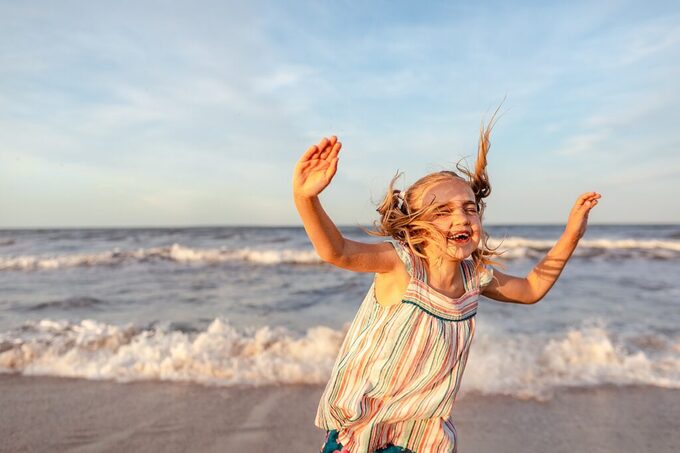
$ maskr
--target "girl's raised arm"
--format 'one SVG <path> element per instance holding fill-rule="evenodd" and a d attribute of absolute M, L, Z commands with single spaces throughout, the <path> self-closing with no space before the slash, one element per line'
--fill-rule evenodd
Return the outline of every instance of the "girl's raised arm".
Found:
<path fill-rule="evenodd" d="M 493 273 L 494 277 L 490 284 L 483 290 L 483 295 L 492 299 L 504 302 L 531 304 L 535 303 L 542 299 L 553 286 L 586 230 L 589 211 L 597 204 L 601 195 L 595 192 L 589 192 L 581 195 L 577 200 L 571 211 L 564 233 L 548 253 L 533 269 L 525 278 L 520 278 L 501 273 L 495 269 Z"/>
<path fill-rule="evenodd" d="M 311 146 L 303 155 L 295 167 L 293 181 L 293 191 L 295 204 L 307 233 L 318 255 L 326 262 L 345 269 L 360 272 L 376 272 L 381 273 L 393 271 L 400 262 L 392 246 L 388 243 L 370 244 L 353 241 L 344 238 L 322 207 L 318 195 L 329 185 L 337 170 L 338 154 L 342 146 L 336 136 L 321 139 L 320 144 Z"/>

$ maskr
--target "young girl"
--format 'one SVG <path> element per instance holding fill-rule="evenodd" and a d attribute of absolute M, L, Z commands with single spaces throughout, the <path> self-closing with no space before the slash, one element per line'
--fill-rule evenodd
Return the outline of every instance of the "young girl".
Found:
<path fill-rule="evenodd" d="M 457 168 L 464 177 L 450 170 L 426 175 L 404 191 L 392 190 L 396 177 L 392 180 L 386 197 L 378 209 L 381 219 L 375 235 L 392 237 L 387 242 L 372 244 L 345 239 L 322 208 L 318 196 L 328 185 L 336 173 L 341 144 L 334 135 L 307 149 L 296 166 L 293 181 L 295 203 L 314 248 L 324 261 L 351 271 L 375 273 L 375 279 L 344 339 L 316 414 L 315 425 L 327 431 L 322 453 L 364 453 L 383 452 L 451 453 L 457 451 L 456 432 L 450 417 L 475 330 L 475 315 L 480 294 L 502 302 L 529 304 L 539 302 L 554 284 L 586 229 L 588 213 L 598 202 L 600 195 L 594 192 L 581 194 L 571 211 L 564 233 L 548 253 L 525 278 L 507 275 L 490 266 L 495 252 L 488 248 L 481 220 L 484 206 L 483 199 L 491 193 L 485 164 L 493 120 L 487 128 L 482 128 L 475 171 Z"/>

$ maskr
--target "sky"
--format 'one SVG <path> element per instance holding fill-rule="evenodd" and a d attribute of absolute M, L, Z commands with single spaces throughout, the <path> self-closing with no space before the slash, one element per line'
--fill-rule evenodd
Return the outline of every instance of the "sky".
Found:
<path fill-rule="evenodd" d="M 300 225 L 291 194 L 292 170 L 303 151 L 326 135 L 336 134 L 343 143 L 338 173 L 320 198 L 331 218 L 339 225 L 368 224 L 376 219 L 375 207 L 396 171 L 403 172 L 402 189 L 429 172 L 450 168 L 461 159 L 473 167 L 480 127 L 501 104 L 501 115 L 493 131 L 488 170 L 492 186 L 484 221 L 488 224 L 565 223 L 572 205 L 582 192 L 599 191 L 603 198 L 590 216 L 591 223 L 680 223 L 680 4 L 674 2 L 604 1 L 600 2 L 308 1 L 265 2 L 205 1 L 0 1 L 0 228 L 37 227 L 241 225 Z"/>

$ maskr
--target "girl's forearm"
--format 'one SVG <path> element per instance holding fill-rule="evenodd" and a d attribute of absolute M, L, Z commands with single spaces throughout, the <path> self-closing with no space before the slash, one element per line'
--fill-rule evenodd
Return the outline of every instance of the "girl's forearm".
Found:
<path fill-rule="evenodd" d="M 344 238 L 336 226 L 324 210 L 317 196 L 310 197 L 294 195 L 294 199 L 296 207 L 301 218 L 306 232 L 312 243 L 317 253 L 324 261 L 331 262 L 336 258 L 342 255 L 345 241 Z"/>
<path fill-rule="evenodd" d="M 545 296 L 557 280 L 570 257 L 573 253 L 578 243 L 578 238 L 565 232 L 547 254 L 533 269 L 526 277 L 529 285 L 533 301 L 537 302 Z"/>

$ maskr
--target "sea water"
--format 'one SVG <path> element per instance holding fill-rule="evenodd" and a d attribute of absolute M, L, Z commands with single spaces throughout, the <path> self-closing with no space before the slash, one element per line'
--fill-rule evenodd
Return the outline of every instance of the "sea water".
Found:
<path fill-rule="evenodd" d="M 120 380 L 175 380 L 214 385 L 312 383 L 325 383 L 347 329 L 372 281 L 373 275 L 340 270 L 320 261 L 301 227 L 209 227 L 203 228 L 0 230 L 0 372 Z M 510 395 L 523 398 L 548 398 L 556 388 L 616 384 L 641 384 L 680 389 L 680 225 L 591 225 L 555 286 L 543 300 L 533 305 L 503 303 L 482 298 L 477 311 L 477 329 L 460 392 Z M 563 226 L 496 226 L 487 226 L 491 244 L 504 251 L 502 272 L 523 277 L 545 255 L 562 233 Z M 357 226 L 341 229 L 348 238 L 375 242 Z"/>

